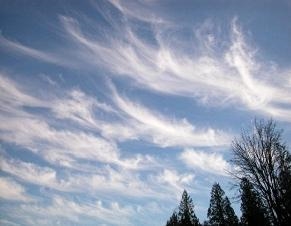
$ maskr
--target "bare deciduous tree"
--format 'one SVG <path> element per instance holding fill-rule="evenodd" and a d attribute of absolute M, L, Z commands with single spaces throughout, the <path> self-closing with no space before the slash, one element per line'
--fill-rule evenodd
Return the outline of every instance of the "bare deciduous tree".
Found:
<path fill-rule="evenodd" d="M 252 184 L 257 191 L 269 211 L 269 213 L 274 225 L 285 225 L 290 219 L 290 211 L 288 211 L 288 205 L 285 199 L 286 189 L 281 186 L 282 182 L 281 180 L 282 174 L 286 175 L 286 169 L 288 171 L 287 175 L 290 175 L 290 154 L 287 149 L 285 144 L 282 141 L 282 131 L 276 128 L 276 124 L 272 119 L 266 122 L 262 120 L 263 121 L 255 121 L 253 128 L 249 131 L 243 131 L 240 138 L 234 140 L 232 144 L 233 156 L 232 162 L 235 166 L 235 169 L 233 173 L 238 179 L 247 178 Z"/>

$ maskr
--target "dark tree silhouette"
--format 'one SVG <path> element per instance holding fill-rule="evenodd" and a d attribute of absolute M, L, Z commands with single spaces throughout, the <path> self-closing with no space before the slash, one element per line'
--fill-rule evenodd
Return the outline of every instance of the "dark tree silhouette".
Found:
<path fill-rule="evenodd" d="M 168 221 L 167 220 L 166 226 L 179 226 L 178 216 L 175 210 L 172 215 Z"/>
<path fill-rule="evenodd" d="M 279 185 L 281 192 L 282 196 L 281 200 L 282 199 L 283 210 L 285 214 L 285 219 L 284 217 L 282 225 L 290 225 L 291 219 L 291 156 L 288 152 L 288 156 L 286 157 L 287 161 L 285 161 L 283 160 L 281 164 L 281 171 L 279 177 Z"/>
<path fill-rule="evenodd" d="M 210 226 L 209 221 L 205 220 L 202 225 L 203 226 Z"/>
<path fill-rule="evenodd" d="M 249 182 L 247 178 L 242 178 L 240 185 L 241 201 L 241 210 L 242 214 L 241 219 L 241 225 L 254 226 L 262 225 L 266 226 L 270 225 L 267 214 L 267 212 L 259 196 L 255 190 L 254 191 L 253 185 Z"/>
<path fill-rule="evenodd" d="M 237 226 L 238 224 L 238 219 L 229 201 L 229 200 L 222 189 L 218 183 L 215 183 L 212 188 L 211 194 L 210 205 L 208 211 L 207 216 L 209 220 L 207 225 L 224 226 Z"/>
<path fill-rule="evenodd" d="M 237 226 L 239 222 L 238 219 L 238 218 L 235 213 L 227 196 L 226 196 L 224 200 L 224 204 L 225 218 L 226 225 L 233 226 Z"/>
<path fill-rule="evenodd" d="M 290 155 L 284 143 L 282 143 L 282 131 L 278 130 L 274 121 L 270 120 L 266 122 L 262 120 L 263 121 L 255 121 L 253 128 L 249 131 L 243 131 L 240 138 L 233 141 L 232 147 L 233 153 L 233 157 L 232 161 L 236 166 L 233 174 L 240 180 L 244 177 L 247 178 L 262 199 L 268 210 L 273 224 L 278 226 L 287 225 L 291 218 L 290 207 L 290 168 L 291 164 Z M 286 181 L 289 184 L 285 184 Z"/>
<path fill-rule="evenodd" d="M 225 225 L 224 216 L 223 205 L 223 201 L 224 191 L 223 191 L 218 183 L 215 183 L 212 188 L 211 193 L 210 205 L 208 211 L 207 216 L 209 219 L 209 224 L 212 225 L 216 225 L 214 224 L 221 225 Z"/>
<path fill-rule="evenodd" d="M 193 202 L 191 198 L 188 194 L 186 190 L 184 190 L 181 201 L 179 206 L 179 210 L 178 215 L 180 225 L 187 226 L 196 226 L 200 225 L 199 222 L 199 221 L 194 212 L 194 206 Z"/>
<path fill-rule="evenodd" d="M 194 206 L 193 202 L 191 198 L 188 194 L 186 190 L 184 190 L 178 209 L 178 213 L 177 214 L 175 210 L 174 212 L 168 221 L 167 220 L 166 226 L 198 226 L 200 225 L 199 220 L 196 216 L 194 210 Z"/>

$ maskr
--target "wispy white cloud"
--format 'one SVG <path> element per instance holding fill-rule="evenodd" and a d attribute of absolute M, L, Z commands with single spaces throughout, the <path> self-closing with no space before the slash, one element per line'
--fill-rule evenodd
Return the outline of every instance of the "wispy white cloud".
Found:
<path fill-rule="evenodd" d="M 84 149 L 92 146 L 92 142 L 96 144 L 98 143 L 102 146 L 104 145 L 98 142 L 100 141 L 103 142 L 97 138 L 96 139 L 92 136 L 86 136 L 84 133 L 76 134 L 69 131 L 58 131 L 52 128 L 45 122 L 38 119 L 34 119 L 18 117 L 1 117 L 1 120 L 6 120 L 7 123 L 1 126 L 2 133 L 1 134 L 2 139 L 10 142 L 15 143 L 29 147 L 32 146 L 36 149 L 42 146 L 44 149 L 46 145 L 54 147 L 67 148 L 71 150 L 70 145 L 74 149 L 73 145 L 76 145 L 76 149 L 77 148 L 83 145 L 77 141 L 84 141 Z M 93 150 L 88 150 L 87 154 L 94 155 Z M 85 156 L 86 152 L 84 153 L 80 153 L 80 157 Z M 68 144 L 68 139 L 72 139 Z M 49 144 L 45 143 L 48 142 Z M 75 153 L 77 155 L 79 154 Z"/>
<path fill-rule="evenodd" d="M 62 17 L 63 24 L 69 35 L 70 40 L 74 42 L 79 48 L 83 50 L 82 54 L 94 59 L 94 63 L 116 74 L 130 78 L 141 86 L 152 91 L 175 95 L 189 96 L 203 103 L 217 106 L 219 104 L 234 104 L 238 107 L 242 104 L 249 109 L 270 115 L 274 114 L 283 120 L 290 120 L 282 111 L 290 111 L 290 99 L 287 94 L 290 92 L 290 87 L 286 86 L 284 76 L 290 77 L 286 71 L 277 69 L 274 71 L 269 65 L 269 63 L 260 62 L 256 59 L 257 53 L 253 50 L 254 46 L 249 46 L 245 39 L 244 35 L 235 18 L 231 23 L 230 30 L 230 42 L 229 47 L 220 48 L 219 53 L 212 50 L 218 48 L 215 34 L 207 34 L 207 38 L 198 28 L 195 35 L 200 46 L 197 47 L 199 53 L 191 54 L 184 52 L 175 41 L 167 42 L 168 38 L 163 37 L 163 32 L 152 31 L 155 36 L 156 44 L 151 44 L 140 38 L 131 28 L 129 24 L 124 24 L 121 41 L 120 40 L 118 31 L 106 42 L 89 39 L 83 34 L 77 21 L 74 19 L 66 17 Z M 275 84 L 272 78 L 274 73 L 278 75 L 278 80 Z M 288 105 L 284 110 L 276 104 L 284 103 Z M 156 30 L 170 29 L 167 27 L 163 29 L 163 25 L 156 25 L 160 28 Z M 275 107 L 278 111 L 271 111 Z"/>
<path fill-rule="evenodd" d="M 73 91 L 68 99 L 58 99 L 52 106 L 53 111 L 58 118 L 70 119 L 82 124 L 98 130 L 104 137 L 111 139 L 116 139 L 122 141 L 136 139 L 143 139 L 151 142 L 163 147 L 172 146 L 219 146 L 229 144 L 229 135 L 221 131 L 210 128 L 196 128 L 185 119 L 172 119 L 152 110 L 148 109 L 141 105 L 137 104 L 118 94 L 118 93 L 112 83 L 109 83 L 113 95 L 112 99 L 117 106 L 113 107 L 104 103 L 101 103 L 80 91 Z M 94 116 L 94 110 L 99 109 L 115 116 L 121 117 L 120 121 L 111 122 L 100 120 Z"/>
<path fill-rule="evenodd" d="M 0 219 L 0 223 L 1 225 L 14 226 L 20 226 L 20 224 L 16 223 L 13 222 L 5 219 Z"/>
<path fill-rule="evenodd" d="M 50 168 L 46 167 L 42 167 L 35 164 L 21 161 L 17 160 L 10 160 L 3 158 L 1 160 L 1 170 L 19 178 L 20 179 L 26 182 L 39 185 L 48 187 L 64 191 L 68 190 L 68 186 L 64 183 L 62 186 L 57 180 L 57 176 L 56 171 Z"/>
<path fill-rule="evenodd" d="M 37 107 L 43 107 L 51 110 L 57 118 L 66 119 L 70 119 L 86 127 L 88 126 L 95 127 L 99 126 L 92 110 L 101 109 L 106 112 L 110 112 L 115 111 L 111 107 L 92 98 L 77 90 L 71 92 L 69 98 L 44 101 L 30 95 L 23 91 L 12 81 L 4 77 L 1 77 L 1 94 L 0 96 L 1 106 L 5 107 L 6 113 L 0 115 L 1 121 L 7 122 L 1 124 L 0 129 L 1 131 L 0 136 L 2 140 L 19 145 L 32 150 L 47 159 L 56 163 L 61 163 L 66 165 L 73 164 L 75 159 L 84 159 L 103 162 L 104 163 L 112 163 L 121 166 L 131 168 L 137 168 L 144 164 L 149 164 L 153 163 L 153 159 L 148 156 L 137 155 L 133 158 L 122 158 L 119 150 L 116 144 L 92 133 L 82 131 L 68 128 L 64 129 L 56 129 L 50 125 L 50 121 L 36 114 L 25 112 L 23 108 L 28 106 Z"/>
<path fill-rule="evenodd" d="M 10 219 L 19 219 L 29 225 L 68 225 L 85 224 L 91 220 L 106 225 L 138 225 L 151 224 L 149 212 L 158 212 L 158 216 L 168 211 L 168 203 L 179 197 L 183 189 L 195 191 L 199 189 L 199 196 L 206 196 L 205 183 L 209 183 L 208 178 L 220 176 L 223 180 L 227 180 L 227 172 L 231 167 L 223 155 L 210 149 L 229 145 L 231 138 L 230 134 L 212 126 L 196 127 L 196 122 L 189 118 L 177 118 L 174 114 L 163 115 L 159 105 L 154 109 L 143 103 L 138 96 L 132 97 L 126 93 L 127 89 L 143 89 L 143 93 L 150 93 L 170 97 L 174 95 L 191 98 L 200 104 L 194 107 L 206 107 L 210 110 L 226 106 L 231 111 L 233 107 L 274 117 L 281 120 L 291 122 L 291 68 L 278 68 L 274 62 L 267 62 L 239 25 L 239 19 L 230 20 L 228 31 L 221 31 L 218 22 L 207 19 L 201 24 L 188 24 L 186 29 L 175 16 L 161 9 L 156 1 L 135 1 L 111 0 L 91 3 L 98 11 L 98 21 L 76 11 L 73 18 L 66 11 L 66 16 L 59 15 L 60 26 L 53 41 L 49 43 L 50 49 L 45 45 L 38 47 L 0 34 L 0 51 L 25 61 L 26 69 L 31 63 L 50 66 L 41 68 L 44 74 L 39 75 L 43 81 L 39 83 L 30 75 L 27 79 L 18 67 L 9 69 L 19 75 L 0 74 L 0 122 L 0 139 L 7 150 L 0 159 L 1 171 L 7 176 L 0 178 L 0 196 L 7 203 L 27 203 L 6 209 L 7 220 L 0 219 L 0 223 L 9 225 Z M 68 83 L 62 78 L 54 80 L 45 73 L 57 73 L 58 69 L 67 75 L 72 74 Z M 168 149 L 176 149 L 174 153 L 162 152 L 164 160 L 153 149 Z M 109 76 L 109 87 L 100 87 L 106 82 L 99 76 Z M 86 87 L 88 80 L 83 83 L 82 78 L 91 79 L 95 82 Z M 124 149 L 132 144 L 136 152 Z M 29 193 L 38 190 L 32 201 Z M 79 87 L 66 88 L 76 82 Z M 123 205 L 130 200 L 137 204 Z M 99 99 L 98 92 L 106 90 Z M 205 176 L 201 182 L 198 172 Z M 23 151 L 29 155 L 15 155 Z M 51 85 L 39 87 L 44 82 Z M 146 154 L 148 147 L 153 154 Z M 164 202 L 167 209 L 160 209 Z M 119 87 L 126 91 L 121 95 Z M 99 90 L 94 93 L 94 84 Z M 4 67 L 10 67 L 8 61 Z"/>
<path fill-rule="evenodd" d="M 180 154 L 179 158 L 189 167 L 195 169 L 201 170 L 209 173 L 222 175 L 226 176 L 228 172 L 230 172 L 231 168 L 230 164 L 225 160 L 221 154 L 215 153 L 208 153 L 204 151 L 198 151 L 191 149 L 186 149 Z"/>
<path fill-rule="evenodd" d="M 111 113 L 115 111 L 111 106 L 105 103 L 100 102 L 95 98 L 89 96 L 79 90 L 73 90 L 69 93 L 67 98 L 58 99 L 54 101 L 51 105 L 52 110 L 56 117 L 63 119 L 70 119 L 77 122 L 83 124 L 81 125 L 92 127 L 96 127 L 97 123 L 96 122 L 97 120 L 94 115 L 94 110 L 101 110 L 107 113 Z"/>
<path fill-rule="evenodd" d="M 56 81 L 49 76 L 49 75 L 42 73 L 38 76 L 41 78 L 50 85 L 53 86 L 57 86 L 58 85 L 57 81 Z"/>
<path fill-rule="evenodd" d="M 153 172 L 146 173 L 142 176 L 141 172 L 132 171 L 122 168 L 115 169 L 109 165 L 105 166 L 99 166 L 89 172 L 75 172 L 56 170 L 52 168 L 36 165 L 38 164 L 11 159 L 7 159 L 3 157 L 0 162 L 1 164 L 1 170 L 27 183 L 49 188 L 57 191 L 68 192 L 93 194 L 112 193 L 117 193 L 123 197 L 131 197 L 140 198 L 144 197 L 165 200 L 175 194 L 177 195 L 182 189 L 183 186 L 190 185 L 193 179 L 193 175 L 189 174 L 179 174 L 175 171 L 168 170 L 162 171 L 157 177 Z"/>
<path fill-rule="evenodd" d="M 68 199 L 63 198 L 59 196 L 53 196 L 52 199 L 51 204 L 47 205 L 37 204 L 22 204 L 19 209 L 20 214 L 24 215 L 25 214 L 33 215 L 35 219 L 30 221 L 31 225 L 36 225 L 39 219 L 45 217 L 45 219 L 52 219 L 42 223 L 45 225 L 51 225 L 56 222 L 62 222 L 64 219 L 72 222 L 80 224 L 84 217 L 90 217 L 92 222 L 98 220 L 105 224 L 116 225 L 131 225 L 129 218 L 136 211 L 130 206 L 122 206 L 117 202 L 112 202 L 105 206 L 101 201 L 90 202 L 86 203 L 87 202 L 80 203 L 76 201 Z"/>
<path fill-rule="evenodd" d="M 117 92 L 115 88 L 111 85 L 113 93 L 113 98 L 120 110 L 130 118 L 129 122 L 139 135 L 143 138 L 159 145 L 163 147 L 174 146 L 216 146 L 227 145 L 230 141 L 230 137 L 225 133 L 221 131 L 210 128 L 202 129 L 195 128 L 194 126 L 185 119 L 178 120 L 169 118 L 162 115 L 139 104 L 133 102 L 124 97 L 120 96 Z"/>
<path fill-rule="evenodd" d="M 47 187 L 57 191 L 82 193 L 85 191 L 89 194 L 99 192 L 104 193 L 111 191 L 126 197 L 130 196 L 141 197 L 162 197 L 166 196 L 159 192 L 160 187 L 152 188 L 147 184 L 148 180 L 142 180 L 139 176 L 142 170 L 155 169 L 157 164 L 154 158 L 148 155 L 138 154 L 134 154 L 126 158 L 122 157 L 119 148 L 113 141 L 109 141 L 95 134 L 87 132 L 82 132 L 82 128 L 78 129 L 64 128 L 66 129 L 55 128 L 50 125 L 52 118 L 46 118 L 33 112 L 26 112 L 24 106 L 41 107 L 52 109 L 52 113 L 59 119 L 69 119 L 84 126 L 91 126 L 96 124 L 93 114 L 92 108 L 101 109 L 105 111 L 111 112 L 111 108 L 86 96 L 80 91 L 76 91 L 70 94 L 67 98 L 50 101 L 43 101 L 32 96 L 23 90 L 11 80 L 5 77 L 6 82 L 2 94 L 11 98 L 1 98 L 6 105 L 12 107 L 5 112 L 7 113 L 0 115 L 1 121 L 6 121 L 0 125 L 0 136 L 2 141 L 15 144 L 20 147 L 23 147 L 33 152 L 52 165 L 49 167 L 42 166 L 35 163 L 1 157 L 1 170 L 16 178 L 23 181 L 27 184 L 33 184 L 42 187 Z M 104 166 L 109 164 L 115 168 Z M 62 111 L 59 109 L 66 109 Z"/>
<path fill-rule="evenodd" d="M 21 201 L 28 202 L 32 201 L 32 199 L 26 192 L 24 187 L 10 178 L 6 177 L 0 177 L 0 197 L 3 199 L 15 201 Z"/>
<path fill-rule="evenodd" d="M 238 109 L 242 105 L 250 110 L 271 116 L 275 116 L 281 120 L 290 121 L 290 87 L 288 83 L 290 79 L 290 69 L 280 69 L 270 66 L 270 62 L 258 60 L 259 53 L 254 45 L 249 45 L 236 17 L 230 24 L 230 33 L 227 47 L 218 45 L 223 41 L 220 36 L 216 36 L 213 23 L 208 21 L 201 25 L 194 28 L 194 43 L 188 43 L 190 49 L 196 50 L 192 52 L 185 51 L 179 42 L 174 37 L 170 39 L 167 35 L 168 31 L 176 31 L 178 26 L 161 23 L 155 20 L 146 21 L 152 25 L 153 43 L 143 40 L 131 26 L 130 19 L 142 14 L 137 13 L 130 15 L 131 10 L 120 1 L 109 1 L 129 20 L 121 20 L 118 26 L 112 24 L 113 31 L 102 30 L 100 39 L 91 39 L 82 32 L 82 28 L 76 19 L 65 16 L 60 17 L 69 41 L 77 52 L 67 51 L 67 57 L 72 62 L 81 62 L 89 68 L 103 68 L 117 75 L 121 75 L 136 82 L 140 88 L 145 88 L 151 91 L 174 95 L 189 96 L 204 104 L 215 106 L 220 105 L 235 105 Z M 63 62 L 57 57 L 41 51 L 32 49 L 11 41 L 1 36 L 1 45 L 7 49 L 21 52 L 35 58 L 53 63 Z M 106 20 L 110 20 L 110 12 L 106 9 L 103 13 Z M 273 79 L 273 74 L 277 74 L 277 81 Z M 137 18 L 142 21 L 142 18 Z"/>
<path fill-rule="evenodd" d="M 113 100 L 116 105 L 115 109 L 109 105 L 98 101 L 78 90 L 73 90 L 67 97 L 56 98 L 55 100 L 43 101 L 28 94 L 21 91 L 19 87 L 11 81 L 5 78 L 1 80 L 7 82 L 2 86 L 10 89 L 3 89 L 3 106 L 5 100 L 5 106 L 11 106 L 15 112 L 24 112 L 21 107 L 25 106 L 44 107 L 50 109 L 56 118 L 63 119 L 69 119 L 78 123 L 83 126 L 95 129 L 101 133 L 104 137 L 115 140 L 142 139 L 156 144 L 162 147 L 175 146 L 189 147 L 190 146 L 219 146 L 229 144 L 230 136 L 222 131 L 209 128 L 196 128 L 185 119 L 180 119 L 170 118 L 152 110 L 148 109 L 141 105 L 137 104 L 118 94 L 112 83 L 110 86 L 113 94 Z M 83 159 L 93 159 L 104 162 L 110 162 L 122 165 L 130 165 L 125 162 L 140 162 L 141 158 L 122 161 L 117 146 L 113 143 L 90 133 L 71 131 L 67 129 L 63 130 L 57 130 L 52 127 L 44 120 L 39 116 L 26 113 L 24 117 L 18 115 L 14 116 L 10 114 L 1 116 L 1 119 L 7 122 L 1 125 L 2 132 L 1 136 L 4 140 L 26 146 L 45 153 L 49 150 L 56 150 L 60 155 L 66 153 L 72 157 Z M 100 110 L 121 117 L 120 121 L 111 122 L 97 119 L 93 111 Z M 17 102 L 19 106 L 14 106 Z M 5 97 L 9 95 L 10 99 Z"/>
<path fill-rule="evenodd" d="M 154 24 L 160 24 L 160 23 L 164 24 L 168 24 L 170 22 L 165 20 L 166 19 L 156 14 L 153 9 L 148 7 L 149 6 L 148 2 L 126 2 L 118 0 L 108 0 L 111 4 L 123 14 L 127 17 L 134 19 L 136 19 L 140 21 L 149 23 Z M 100 10 L 99 8 L 96 9 Z"/>
<path fill-rule="evenodd" d="M 99 173 L 92 176 L 88 182 L 91 187 L 95 190 L 102 191 L 105 187 L 107 191 L 114 192 L 118 191 L 120 195 L 130 196 L 135 197 L 143 197 L 152 198 L 165 199 L 169 198 L 170 194 L 162 192 L 168 189 L 163 183 L 157 183 L 157 181 L 152 179 L 155 173 L 145 174 L 138 174 L 134 172 L 122 169 L 116 170 L 108 166 L 99 171 Z"/>
<path fill-rule="evenodd" d="M 36 163 L 12 159 L 1 159 L 1 165 L 3 171 L 25 182 L 63 192 L 86 192 L 90 194 L 97 192 L 110 192 L 117 193 L 121 196 L 142 197 L 165 199 L 179 194 L 183 188 L 192 185 L 195 176 L 191 174 L 182 174 L 175 170 L 168 169 L 166 165 L 160 162 L 150 155 L 134 154 L 129 157 L 124 158 L 115 140 L 120 140 L 115 136 L 122 137 L 126 140 L 131 139 L 143 139 L 163 147 L 170 146 L 208 146 L 223 145 L 228 142 L 228 137 L 223 134 L 211 129 L 197 129 L 185 119 L 179 120 L 169 118 L 121 96 L 111 83 L 113 107 L 104 104 L 96 100 L 79 90 L 74 90 L 59 98 L 56 97 L 50 100 L 44 101 L 31 95 L 10 79 L 4 78 L 10 90 L 4 89 L 2 94 L 16 98 L 6 99 L 6 105 L 12 106 L 14 113 L 8 112 L 0 115 L 1 121 L 7 122 L 0 126 L 0 136 L 3 141 L 21 146 L 33 152 L 51 164 L 49 167 L 41 166 Z M 118 114 L 117 122 L 100 121 L 93 112 L 97 109 L 112 114 Z M 26 113 L 25 106 L 35 107 L 42 107 L 51 111 L 51 115 L 47 118 L 31 111 Z M 54 127 L 54 119 L 60 122 L 65 119 L 76 123 L 82 127 L 69 128 Z M 95 127 L 105 137 L 101 137 L 94 132 Z M 18 101 L 19 105 L 13 105 L 14 100 Z M 127 130 L 129 134 L 120 134 Z M 17 114 L 22 111 L 27 114 Z M 223 138 L 225 143 L 220 143 Z M 217 139 L 221 140 L 216 143 Z"/>
<path fill-rule="evenodd" d="M 99 168 L 97 172 L 91 175 L 84 178 L 80 177 L 79 178 L 82 182 L 79 184 L 86 184 L 83 189 L 90 188 L 90 191 L 103 193 L 105 189 L 106 192 L 113 193 L 118 192 L 119 196 L 124 196 L 136 198 L 140 198 L 145 197 L 150 200 L 154 199 L 165 200 L 172 198 L 173 196 L 180 195 L 181 191 L 186 187 L 190 187 L 194 180 L 194 175 L 190 173 L 181 173 L 175 170 L 165 168 L 167 169 L 156 168 L 155 171 L 142 172 L 138 173 L 124 169 L 115 169 L 109 166 L 104 166 L 106 167 Z"/>
<path fill-rule="evenodd" d="M 20 54 L 25 56 L 29 56 L 40 61 L 44 61 L 45 62 L 54 64 L 67 67 L 72 67 L 75 65 L 64 58 L 57 56 L 57 54 L 50 53 L 42 50 L 35 49 L 31 47 L 27 46 L 15 41 L 12 41 L 6 38 L 2 35 L 0 35 L 0 47 L 4 50 L 8 51 L 9 53 L 13 52 L 14 53 Z"/>
<path fill-rule="evenodd" d="M 143 167 L 143 164 L 155 164 L 152 158 L 148 156 L 136 155 L 132 158 L 122 158 L 119 150 L 115 143 L 110 142 L 102 138 L 89 133 L 81 132 L 73 132 L 69 130 L 57 130 L 51 127 L 45 122 L 38 119 L 33 119 L 18 117 L 7 117 L 0 117 L 1 120 L 6 121 L 6 123 L 0 125 L 1 132 L 0 136 L 2 140 L 19 145 L 32 150 L 51 161 L 55 160 L 55 163 L 69 164 L 74 162 L 73 159 L 98 161 L 102 163 L 110 163 L 134 169 L 136 168 Z M 56 153 L 54 155 L 50 152 Z"/>
<path fill-rule="evenodd" d="M 189 173 L 184 174 L 180 174 L 176 171 L 175 170 L 165 169 L 164 171 L 159 174 L 156 178 L 156 179 L 159 183 L 166 184 L 168 187 L 169 185 L 170 190 L 174 190 L 176 194 L 180 192 L 180 193 L 186 188 L 184 187 L 188 187 L 194 179 L 194 175 Z"/>
<path fill-rule="evenodd" d="M 7 77 L 7 76 L 0 72 L 0 92 L 1 90 L 0 99 L 0 103 L 1 107 L 0 110 L 9 113 L 16 113 L 16 108 L 20 108 L 24 106 L 40 106 L 42 105 L 41 101 L 34 97 L 30 95 L 26 94 L 26 92 L 22 90 L 21 89 L 17 84 Z M 18 110 L 18 113 L 20 113 L 20 110 Z"/>

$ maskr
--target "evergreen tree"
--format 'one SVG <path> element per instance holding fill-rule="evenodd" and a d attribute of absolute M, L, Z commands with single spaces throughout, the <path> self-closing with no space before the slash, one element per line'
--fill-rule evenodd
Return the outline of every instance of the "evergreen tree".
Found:
<path fill-rule="evenodd" d="M 179 206 L 179 210 L 178 215 L 180 225 L 187 226 L 196 226 L 200 225 L 199 222 L 199 221 L 194 212 L 194 207 L 193 202 L 191 198 L 188 194 L 186 190 L 184 190 L 181 201 Z"/>
<path fill-rule="evenodd" d="M 178 214 L 175 210 L 174 212 L 168 221 L 167 220 L 166 226 L 200 226 L 199 220 L 196 216 L 194 212 L 194 207 L 193 202 L 191 198 L 185 190 L 184 190 L 181 201 L 178 208 Z"/>
<path fill-rule="evenodd" d="M 233 226 L 238 225 L 239 221 L 238 222 L 238 217 L 236 215 L 227 196 L 226 196 L 224 200 L 224 210 L 226 225 L 230 225 Z"/>
<path fill-rule="evenodd" d="M 212 188 L 211 193 L 210 205 L 208 210 L 207 217 L 209 218 L 209 222 L 207 222 L 211 225 L 216 225 L 220 226 L 225 225 L 224 213 L 223 208 L 224 208 L 223 201 L 224 191 L 223 191 L 218 183 L 215 183 Z"/>
<path fill-rule="evenodd" d="M 215 183 L 212 188 L 211 194 L 210 205 L 208 211 L 207 216 L 209 219 L 209 225 L 222 226 L 237 226 L 238 224 L 238 219 L 231 205 L 229 200 L 222 189 L 218 183 Z"/>
<path fill-rule="evenodd" d="M 166 226 L 179 226 L 178 216 L 175 210 L 172 215 L 168 221 L 167 220 Z"/>
<path fill-rule="evenodd" d="M 209 221 L 207 221 L 205 220 L 202 225 L 203 226 L 210 226 Z"/>
<path fill-rule="evenodd" d="M 241 223 L 242 225 L 255 226 L 262 225 L 266 226 L 270 224 L 267 217 L 267 213 L 257 193 L 254 189 L 252 184 L 251 184 L 247 178 L 243 178 L 241 181 L 240 185 L 241 201 L 241 210 L 242 214 L 241 219 Z"/>

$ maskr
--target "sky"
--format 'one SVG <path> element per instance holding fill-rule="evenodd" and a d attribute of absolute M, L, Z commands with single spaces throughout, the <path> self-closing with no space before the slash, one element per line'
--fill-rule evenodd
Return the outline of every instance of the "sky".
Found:
<path fill-rule="evenodd" d="M 235 167 L 229 162 L 231 158 L 231 142 L 240 135 L 242 129 L 250 129 L 254 119 L 274 119 L 279 129 L 283 129 L 283 139 L 290 148 L 291 139 L 291 2 L 287 0 L 228 1 L 224 0 L 173 0 L 165 1 L 149 0 L 139 1 L 121 0 L 73 1 L 0 0 L 0 6 L 0 220 L 2 226 L 26 225 L 89 225 L 149 225 L 153 226 L 164 225 L 179 203 L 183 189 L 187 190 L 194 202 L 196 214 L 202 223 L 207 217 L 211 186 L 218 181 L 231 200 L 236 212 L 240 216 L 239 203 L 234 200 L 238 190 L 233 188 L 234 180 L 228 173 Z"/>

